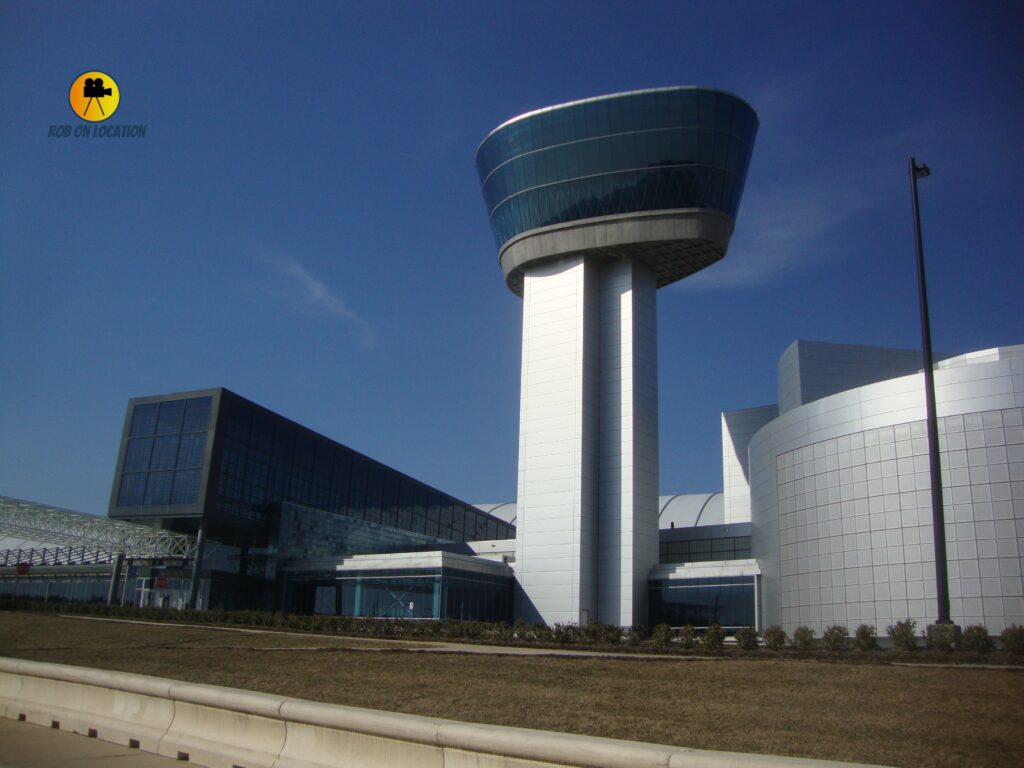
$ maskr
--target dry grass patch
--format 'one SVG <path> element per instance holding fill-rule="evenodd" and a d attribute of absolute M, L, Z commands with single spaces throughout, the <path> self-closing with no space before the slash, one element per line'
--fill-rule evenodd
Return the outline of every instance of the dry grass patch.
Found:
<path fill-rule="evenodd" d="M 605 736 L 710 749 L 804 756 L 905 766 L 1017 765 L 1024 743 L 1024 671 L 916 668 L 789 661 L 668 660 L 413 653 L 401 650 L 351 650 L 352 639 L 226 632 L 199 628 L 84 621 L 32 614 L 5 613 L 0 626 L 0 655 L 127 671 L 270 692 L 321 701 L 455 719 Z"/>

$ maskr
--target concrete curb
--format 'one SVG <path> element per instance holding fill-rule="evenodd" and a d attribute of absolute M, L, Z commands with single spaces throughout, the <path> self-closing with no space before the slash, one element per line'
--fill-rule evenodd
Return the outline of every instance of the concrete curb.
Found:
<path fill-rule="evenodd" d="M 296 768 L 425 766 L 451 768 L 776 768 L 783 765 L 821 768 L 853 765 L 839 762 L 709 751 L 552 732 L 469 723 L 314 702 L 216 686 L 179 682 L 155 677 L 0 657 L 0 711 L 7 717 L 69 730 L 214 768 Z"/>

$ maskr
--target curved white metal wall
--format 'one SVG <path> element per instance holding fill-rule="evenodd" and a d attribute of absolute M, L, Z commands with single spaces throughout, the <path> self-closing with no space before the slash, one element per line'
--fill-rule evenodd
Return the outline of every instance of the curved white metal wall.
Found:
<path fill-rule="evenodd" d="M 935 619 L 934 553 L 922 375 L 918 373 L 846 391 L 793 409 L 759 430 L 749 447 L 753 553 L 762 568 L 762 616 L 764 625 L 780 624 L 788 631 L 805 624 L 819 632 L 834 622 L 852 630 L 862 623 L 875 625 L 881 635 L 892 622 L 912 617 L 921 629 Z M 994 633 L 1011 623 L 1024 624 L 1024 583 L 1021 578 L 1024 535 L 1024 345 L 968 355 L 939 365 L 936 375 L 952 619 L 960 625 L 983 623 Z"/>

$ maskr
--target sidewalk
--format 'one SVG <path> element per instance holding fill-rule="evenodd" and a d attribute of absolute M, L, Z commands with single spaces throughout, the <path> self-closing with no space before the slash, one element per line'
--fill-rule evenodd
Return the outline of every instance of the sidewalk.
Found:
<path fill-rule="evenodd" d="M 184 764 L 172 758 L 158 756 L 80 735 L 15 720 L 0 718 L 0 768 L 107 768 L 168 768 Z"/>

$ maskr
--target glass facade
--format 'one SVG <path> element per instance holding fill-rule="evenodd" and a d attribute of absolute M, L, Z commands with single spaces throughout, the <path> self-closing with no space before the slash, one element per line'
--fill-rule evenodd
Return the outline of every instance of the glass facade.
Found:
<path fill-rule="evenodd" d="M 445 540 L 460 541 L 515 537 L 513 527 L 467 504 L 230 393 L 223 392 L 218 420 L 218 440 L 214 448 L 212 485 L 214 489 L 213 503 L 217 516 L 264 521 L 272 503 L 285 502 Z"/>
<path fill-rule="evenodd" d="M 711 538 L 677 541 L 661 541 L 659 545 L 659 563 L 664 564 L 680 564 L 694 562 L 746 559 L 751 558 L 751 536 L 736 536 L 732 537 Z"/>
<path fill-rule="evenodd" d="M 100 574 L 78 573 L 65 576 L 52 576 L 34 577 L 8 576 L 0 577 L 0 597 L 35 600 L 41 600 L 45 602 L 64 602 L 105 603 L 110 585 L 110 573 Z"/>
<path fill-rule="evenodd" d="M 29 576 L 0 576 L 0 597 L 35 600 L 54 603 L 106 603 L 113 570 L 112 565 L 105 569 L 90 567 L 71 567 L 51 570 L 47 573 L 40 569 Z M 125 567 L 114 589 L 114 604 L 142 607 L 168 607 L 180 609 L 185 607 L 189 591 L 190 579 L 187 572 L 180 569 L 153 568 L 133 565 Z"/>
<path fill-rule="evenodd" d="M 129 434 L 122 461 L 120 482 L 116 497 L 116 507 L 165 506 L 194 505 L 198 503 L 212 402 L 212 397 L 206 396 L 135 405 L 128 430 Z"/>
<path fill-rule="evenodd" d="M 672 626 L 691 625 L 695 627 L 706 627 L 713 623 L 726 627 L 755 626 L 755 593 L 756 585 L 754 575 L 726 577 L 679 579 L 653 579 L 649 581 L 649 619 L 651 627 L 663 622 Z"/>
<path fill-rule="evenodd" d="M 210 535 L 232 538 L 232 528 L 237 536 L 274 535 L 272 515 L 276 503 L 284 502 L 447 541 L 463 541 L 514 538 L 515 527 L 225 390 L 217 390 L 215 395 L 173 397 L 162 401 L 131 404 L 111 517 L 128 517 L 168 514 L 166 506 L 179 507 L 170 514 L 201 515 L 216 525 Z M 204 470 L 208 471 L 208 494 L 200 500 Z M 203 465 L 211 441 L 209 466 Z"/>
<path fill-rule="evenodd" d="M 452 539 L 433 536 L 367 521 L 289 504 L 281 504 L 277 544 L 277 556 L 279 560 L 326 558 L 340 558 L 358 554 L 369 554 L 437 549 L 442 545 L 452 543 Z"/>
<path fill-rule="evenodd" d="M 338 611 L 345 615 L 364 617 L 493 621 L 511 622 L 514 581 L 511 576 L 503 577 L 450 568 L 426 568 L 349 572 L 338 581 L 340 588 Z"/>
<path fill-rule="evenodd" d="M 757 114 L 742 100 L 725 92 L 689 87 L 634 92 L 576 102 L 524 115 L 497 128 L 479 146 L 476 163 L 491 224 L 499 250 L 510 238 L 539 227 L 600 216 L 646 211 L 693 208 L 715 209 L 735 219 L 758 126 Z"/>
<path fill-rule="evenodd" d="M 293 573 L 284 573 L 280 562 L 401 551 L 421 551 L 463 541 L 515 538 L 515 527 L 226 390 L 218 389 L 131 401 L 129 405 L 109 515 L 195 534 L 201 517 L 207 527 L 200 589 L 202 607 L 281 609 L 281 595 Z M 308 601 L 304 593 L 291 607 L 301 610 L 321 610 L 330 601 L 325 592 Z"/>

